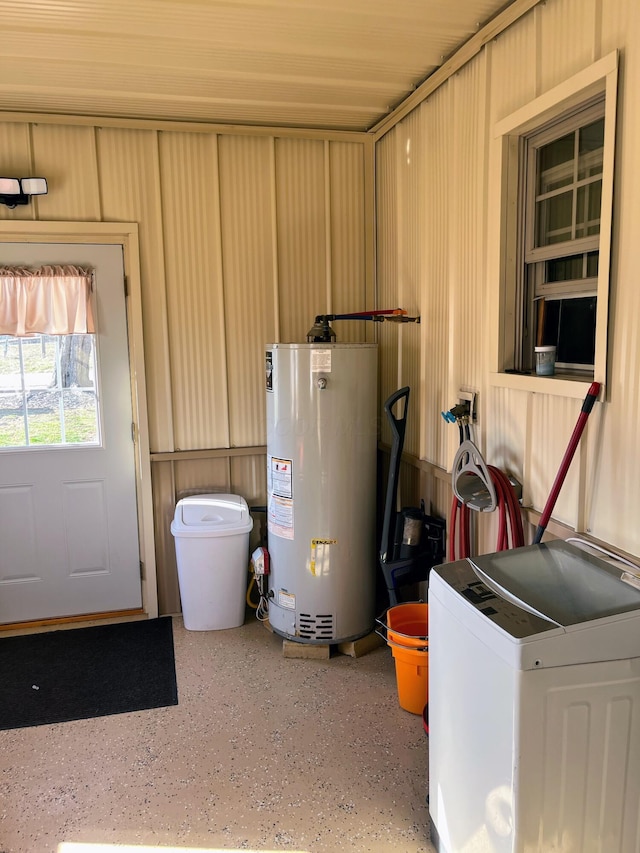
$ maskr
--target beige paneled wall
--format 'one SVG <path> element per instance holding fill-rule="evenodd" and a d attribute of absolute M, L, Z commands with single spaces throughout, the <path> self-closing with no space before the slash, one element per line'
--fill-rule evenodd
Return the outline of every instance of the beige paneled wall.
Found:
<path fill-rule="evenodd" d="M 153 130 L 146 131 L 109 128 L 97 128 L 97 156 L 96 170 L 99 178 L 100 218 L 109 221 L 130 221 L 139 223 L 145 356 L 148 396 L 150 440 L 151 451 L 173 449 L 174 445 L 169 344 L 167 314 L 168 297 L 165 264 L 165 251 L 169 251 L 164 242 L 158 134 Z M 54 204 L 56 200 L 56 185 L 52 184 L 47 200 Z M 74 164 L 67 161 L 66 172 L 73 173 Z"/>
<path fill-rule="evenodd" d="M 493 282 L 489 280 L 487 254 L 497 211 L 489 209 L 489 156 L 495 123 L 614 49 L 621 50 L 621 77 L 619 90 L 610 317 L 609 383 L 606 402 L 597 404 L 554 511 L 555 519 L 631 554 L 640 554 L 636 507 L 640 504 L 640 460 L 633 426 L 640 412 L 640 293 L 634 272 L 640 265 L 640 172 L 637 167 L 637 139 L 640 133 L 640 117 L 635 103 L 640 85 L 640 8 L 634 0 L 553 0 L 539 5 L 489 44 L 477 56 L 378 141 L 377 150 L 379 289 L 387 301 L 400 299 L 407 279 L 419 282 L 421 328 L 421 396 L 419 424 L 421 459 L 449 468 L 457 443 L 457 431 L 443 422 L 438 413 L 454 400 L 457 388 L 464 387 L 478 391 L 480 445 L 489 462 L 506 469 L 524 483 L 525 502 L 542 510 L 580 411 L 582 400 L 498 387 L 491 380 L 489 329 L 491 322 Z M 389 384 L 398 367 L 397 350 L 383 347 L 381 375 Z M 494 545 L 493 532 L 481 533 L 481 546 L 488 550 Z M 412 377 L 411 368 L 403 362 L 403 375 Z M 411 174 L 404 160 L 411 151 Z"/>
<path fill-rule="evenodd" d="M 101 200 L 99 184 L 99 173 L 95 130 L 90 127 L 79 128 L 66 126 L 36 125 L 31 126 L 34 162 L 37 166 L 38 173 L 47 177 L 50 186 L 56 187 L 56 198 L 49 196 L 39 199 L 39 219 L 97 221 L 101 220 Z M 70 170 L 66 167 L 66 163 L 74 163 L 74 168 Z"/>
<path fill-rule="evenodd" d="M 399 252 L 395 250 L 399 243 L 398 224 L 399 195 L 400 187 L 397 179 L 397 160 L 401 146 L 398 139 L 399 128 L 397 126 L 377 145 L 376 168 L 377 178 L 376 187 L 377 263 L 378 301 L 380 306 L 399 307 Z M 398 327 L 382 324 L 378 340 L 379 346 L 381 406 L 401 385 L 398 369 Z M 386 418 L 382 418 L 381 439 L 387 444 L 391 444 L 391 432 Z"/>
<path fill-rule="evenodd" d="M 296 140 L 282 139 L 276 141 L 276 200 L 278 223 L 279 286 L 278 301 L 280 316 L 279 340 L 283 342 L 302 341 L 316 314 L 328 312 L 330 308 L 330 291 L 328 287 L 325 249 L 327 237 L 325 210 L 325 168 L 324 145 L 321 140 Z M 321 204 L 309 207 L 308 198 L 322 200 Z"/>
<path fill-rule="evenodd" d="M 47 120 L 36 123 L 0 123 L 3 174 L 43 174 L 49 181 L 49 194 L 24 207 L 0 209 L 2 219 L 138 222 L 150 443 L 152 460 L 160 612 L 179 609 L 173 545 L 169 527 L 176 499 L 189 492 L 228 491 L 240 494 L 255 506 L 266 502 L 264 367 L 264 344 L 276 341 L 304 341 L 317 313 L 360 311 L 374 306 L 373 243 L 366 231 L 372 215 L 364 206 L 373 193 L 372 140 L 362 135 L 279 131 L 168 126 L 139 129 L 117 121 L 111 126 L 92 126 L 85 120 Z M 345 323 L 336 329 L 340 341 L 373 339 L 373 330 L 363 323 Z"/>
<path fill-rule="evenodd" d="M 163 133 L 159 137 L 162 214 L 171 386 L 173 429 L 173 443 L 176 450 L 212 447 L 229 446 L 229 421 L 227 387 L 227 366 L 218 163 L 218 138 L 214 135 Z"/>
<path fill-rule="evenodd" d="M 221 195 L 225 198 L 224 214 L 221 221 L 225 284 L 224 315 L 226 328 L 237 331 L 227 337 L 227 391 L 230 441 L 233 446 L 263 445 L 265 438 L 264 344 L 276 339 L 278 324 L 278 281 L 277 248 L 274 238 L 277 225 L 274 215 L 274 140 L 269 138 L 221 137 L 219 142 Z"/>
<path fill-rule="evenodd" d="M 423 191 L 427 203 L 417 210 L 424 216 L 421 229 L 425 243 L 421 276 L 424 283 L 421 299 L 424 393 L 420 424 L 422 457 L 445 468 L 447 459 L 447 445 L 451 430 L 439 415 L 453 404 L 450 395 L 450 367 L 451 355 L 450 340 L 451 310 L 448 285 L 450 274 L 451 253 L 450 210 L 450 160 L 454 140 L 449 93 L 449 87 L 446 83 L 421 106 L 422 120 L 420 124 L 421 134 L 413 146 L 414 156 L 425 161 Z M 432 152 L 428 158 L 423 155 L 426 150 Z"/>
<path fill-rule="evenodd" d="M 367 212 L 371 217 L 372 211 L 366 211 L 367 198 L 372 196 L 365 165 L 360 152 L 354 146 L 340 143 L 325 144 L 325 162 L 328 157 L 328 183 L 325 187 L 329 197 L 325 213 L 328 217 L 329 237 L 326 247 L 331 298 L 322 308 L 321 313 L 347 313 L 354 309 L 347 307 L 356 304 L 362 304 L 365 310 L 376 307 L 376 296 L 373 277 L 367 274 L 368 263 L 374 260 L 367 257 L 368 241 L 362 242 L 362 236 L 367 230 Z M 370 323 L 355 321 L 336 321 L 336 331 L 341 342 L 373 342 L 376 334 Z"/>

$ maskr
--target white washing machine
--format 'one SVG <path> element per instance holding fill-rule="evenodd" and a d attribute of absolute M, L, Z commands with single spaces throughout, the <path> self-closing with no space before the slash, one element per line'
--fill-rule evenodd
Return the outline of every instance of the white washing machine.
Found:
<path fill-rule="evenodd" d="M 640 852 L 640 579 L 562 540 L 436 566 L 429 575 L 429 804 L 433 843 L 440 852 L 457 853 L 634 853 Z"/>

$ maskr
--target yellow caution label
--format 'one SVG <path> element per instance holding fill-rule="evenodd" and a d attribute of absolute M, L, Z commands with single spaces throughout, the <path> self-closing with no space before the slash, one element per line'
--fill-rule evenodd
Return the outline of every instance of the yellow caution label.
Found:
<path fill-rule="evenodd" d="M 327 573 L 329 569 L 329 546 L 337 544 L 337 540 L 328 538 L 313 538 L 311 541 L 311 551 L 309 567 L 311 574 L 314 576 Z"/>

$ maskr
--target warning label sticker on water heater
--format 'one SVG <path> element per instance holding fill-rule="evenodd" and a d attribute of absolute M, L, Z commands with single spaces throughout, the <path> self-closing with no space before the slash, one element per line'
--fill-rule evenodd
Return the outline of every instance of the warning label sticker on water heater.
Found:
<path fill-rule="evenodd" d="M 292 498 L 292 460 L 271 457 L 270 474 L 271 472 L 271 489 L 273 493 L 281 497 Z"/>
<path fill-rule="evenodd" d="M 273 534 L 286 539 L 293 539 L 293 503 L 291 499 L 281 498 L 275 495 L 270 495 L 268 507 L 268 531 Z"/>
<path fill-rule="evenodd" d="M 283 608 L 288 609 L 295 610 L 295 595 L 288 592 L 284 590 L 280 589 L 278 592 L 278 605 Z"/>
<path fill-rule="evenodd" d="M 268 474 L 268 531 L 273 534 L 285 539 L 294 540 L 293 521 L 292 460 L 273 457 L 269 457 Z"/>
<path fill-rule="evenodd" d="M 317 372 L 330 373 L 332 368 L 332 351 L 329 349 L 325 349 L 321 350 L 311 350 L 311 372 Z"/>

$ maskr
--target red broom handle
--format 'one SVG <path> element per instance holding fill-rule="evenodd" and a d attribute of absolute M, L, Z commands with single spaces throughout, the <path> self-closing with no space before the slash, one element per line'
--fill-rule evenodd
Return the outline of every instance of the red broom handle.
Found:
<path fill-rule="evenodd" d="M 599 393 L 601 383 L 593 382 L 590 387 L 584 400 L 581 411 L 546 503 L 534 537 L 533 544 L 539 544 L 550 518 L 572 460 L 578 445 L 587 420 Z"/>

